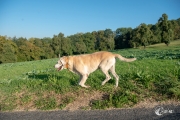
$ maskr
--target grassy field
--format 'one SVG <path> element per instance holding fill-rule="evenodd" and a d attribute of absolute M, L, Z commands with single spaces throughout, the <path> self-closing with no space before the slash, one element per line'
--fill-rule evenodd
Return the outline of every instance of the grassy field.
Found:
<path fill-rule="evenodd" d="M 98 70 L 90 75 L 86 83 L 92 87 L 87 89 L 79 87 L 78 85 L 79 76 L 70 72 L 66 70 L 59 72 L 54 69 L 54 65 L 55 65 L 58 59 L 52 59 L 35 61 L 14 63 L 2 64 L 0 66 L 0 111 L 35 110 L 54 110 L 65 109 L 69 106 L 80 104 L 80 109 L 96 109 L 117 108 L 121 108 L 132 107 L 142 101 L 150 99 L 155 101 L 180 100 L 180 40 L 172 42 L 168 48 L 165 44 L 158 44 L 149 46 L 145 49 L 137 48 L 139 49 L 125 49 L 121 50 L 113 51 L 112 52 L 120 54 L 125 57 L 136 57 L 137 61 L 131 63 L 127 63 L 117 60 L 116 65 L 116 71 L 120 78 L 119 83 L 119 87 L 115 89 L 115 82 L 114 78 L 107 83 L 103 86 L 101 86 L 101 82 L 105 79 L 105 75 L 99 70 Z M 87 100 L 87 103 L 82 103 Z"/>

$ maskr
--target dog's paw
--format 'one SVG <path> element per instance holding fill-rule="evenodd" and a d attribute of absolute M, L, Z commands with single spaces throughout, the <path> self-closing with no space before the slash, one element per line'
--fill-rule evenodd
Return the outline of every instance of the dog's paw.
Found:
<path fill-rule="evenodd" d="M 102 86 L 105 85 L 106 82 L 102 82 L 101 86 L 102 84 Z"/>
<path fill-rule="evenodd" d="M 86 86 L 86 88 L 90 88 L 92 86 Z"/>
<path fill-rule="evenodd" d="M 81 85 L 80 86 L 85 88 L 89 88 L 91 86 Z"/>
<path fill-rule="evenodd" d="M 118 86 L 116 85 L 113 86 L 116 88 L 118 88 Z"/>

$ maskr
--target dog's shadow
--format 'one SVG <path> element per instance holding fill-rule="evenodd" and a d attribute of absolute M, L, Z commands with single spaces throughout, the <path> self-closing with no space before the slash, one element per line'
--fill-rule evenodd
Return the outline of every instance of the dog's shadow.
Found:
<path fill-rule="evenodd" d="M 32 79 L 43 80 L 47 80 L 49 76 L 49 74 L 31 74 L 33 75 L 28 75 L 28 78 Z"/>
<path fill-rule="evenodd" d="M 77 80 L 73 79 L 75 78 L 71 78 L 64 76 L 57 75 L 47 74 L 30 74 L 32 75 L 28 75 L 29 80 L 30 79 L 39 80 L 43 80 L 43 82 L 47 82 L 51 79 L 55 78 L 57 81 L 58 79 L 58 81 L 63 79 L 64 81 L 64 79 L 69 80 L 70 84 L 70 85 L 75 86 L 77 85 Z"/>

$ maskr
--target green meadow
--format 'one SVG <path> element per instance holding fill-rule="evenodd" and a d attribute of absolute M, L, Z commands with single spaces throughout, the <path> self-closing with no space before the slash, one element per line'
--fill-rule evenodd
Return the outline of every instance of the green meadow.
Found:
<path fill-rule="evenodd" d="M 101 82 L 105 79 L 105 75 L 99 70 L 98 70 L 91 74 L 87 80 L 86 84 L 92 87 L 88 88 L 82 88 L 78 86 L 79 76 L 66 70 L 58 72 L 54 67 L 58 59 L 59 58 L 51 59 L 34 61 L 13 63 L 0 64 L 0 111 L 16 111 L 21 110 L 25 111 L 36 110 L 61 110 L 65 109 L 68 105 L 79 99 L 78 97 L 84 95 L 84 97 L 91 96 L 95 93 L 99 93 L 100 97 L 95 97 L 89 100 L 87 106 L 82 106 L 78 109 L 98 109 L 119 108 L 123 108 L 132 107 L 142 101 L 150 99 L 156 101 L 180 100 L 180 40 L 172 42 L 168 47 L 164 44 L 159 44 L 148 46 L 146 49 L 142 48 L 126 49 L 111 51 L 112 52 L 120 54 L 125 57 L 129 58 L 134 57 L 138 58 L 136 61 L 129 63 L 123 62 L 118 59 L 116 61 L 116 72 L 120 78 L 119 83 L 119 87 L 115 89 L 115 79 L 113 78 L 107 83 L 103 86 L 101 86 Z"/>

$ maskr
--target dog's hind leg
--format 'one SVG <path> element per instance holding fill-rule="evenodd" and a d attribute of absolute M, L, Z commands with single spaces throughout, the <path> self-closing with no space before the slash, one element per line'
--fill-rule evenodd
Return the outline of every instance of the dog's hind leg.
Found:
<path fill-rule="evenodd" d="M 87 88 L 91 86 L 86 86 L 85 83 L 88 77 L 88 74 L 84 74 L 86 75 L 81 75 L 80 81 L 79 84 L 81 87 L 84 87 Z"/>
<path fill-rule="evenodd" d="M 108 70 L 102 70 L 102 72 L 106 75 L 106 79 L 102 82 L 102 86 L 103 85 L 111 79 L 110 74 L 109 76 Z"/>
<path fill-rule="evenodd" d="M 106 79 L 102 82 L 102 86 L 103 85 L 111 79 L 111 78 L 108 72 L 110 69 L 115 63 L 115 58 L 110 58 L 112 59 L 107 59 L 102 62 L 100 66 L 100 68 L 105 75 L 106 75 Z"/>
<path fill-rule="evenodd" d="M 110 69 L 110 71 L 115 78 L 116 80 L 116 87 L 118 87 L 119 80 L 119 76 L 116 74 L 115 69 L 115 65 L 113 65 Z"/>

